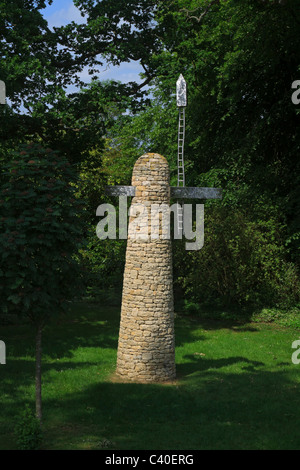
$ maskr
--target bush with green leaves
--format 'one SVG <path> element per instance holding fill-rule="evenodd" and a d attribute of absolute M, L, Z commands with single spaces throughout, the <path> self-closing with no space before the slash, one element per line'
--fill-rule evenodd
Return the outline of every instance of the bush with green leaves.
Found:
<path fill-rule="evenodd" d="M 234 210 L 222 206 L 214 207 L 210 206 L 205 212 L 205 228 L 204 247 L 199 251 L 184 251 L 184 244 L 176 243 L 174 251 L 174 267 L 176 282 L 182 289 L 185 297 L 189 302 L 242 305 L 291 307 L 299 301 L 300 295 L 299 275 L 295 265 L 287 261 L 286 255 L 281 235 L 283 229 L 274 217 L 263 220 L 254 221 L 242 211 Z"/>
<path fill-rule="evenodd" d="M 0 208 L 0 302 L 3 313 L 15 313 L 28 317 L 36 329 L 36 414 L 40 422 L 42 418 L 41 382 L 42 340 L 42 330 L 49 318 L 62 312 L 67 302 L 80 294 L 81 281 L 78 253 L 82 237 L 82 230 L 79 209 L 80 202 L 75 196 L 76 187 L 74 183 L 76 173 L 68 161 L 56 152 L 36 144 L 29 144 L 11 153 L 1 175 Z"/>
<path fill-rule="evenodd" d="M 74 197 L 75 188 L 71 185 L 77 175 L 68 161 L 50 149 L 45 149 L 37 144 L 29 144 L 12 153 L 8 162 L 3 166 L 2 183 L 0 194 L 0 299 L 2 310 L 7 313 L 14 312 L 27 315 L 33 322 L 39 321 L 60 310 L 64 305 L 65 300 L 70 299 L 77 292 L 79 275 L 75 258 L 82 235 L 79 214 L 79 201 Z"/>
<path fill-rule="evenodd" d="M 16 420 L 15 428 L 14 431 L 17 442 L 18 450 L 38 450 L 41 444 L 43 435 L 39 420 L 36 417 L 31 409 L 28 404 L 27 404 Z"/>
<path fill-rule="evenodd" d="M 108 239 L 104 240 L 100 240 L 96 234 L 96 224 L 90 226 L 88 234 L 85 248 L 81 250 L 82 264 L 84 271 L 84 277 L 87 295 L 91 299 L 97 301 L 105 301 L 111 304 L 120 303 L 122 288 L 122 282 L 125 263 L 126 240 L 120 239 L 112 240 Z"/>

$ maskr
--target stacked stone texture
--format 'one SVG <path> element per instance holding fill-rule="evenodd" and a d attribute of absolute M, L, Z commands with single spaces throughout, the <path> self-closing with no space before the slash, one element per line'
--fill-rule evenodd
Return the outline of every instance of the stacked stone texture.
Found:
<path fill-rule="evenodd" d="M 129 220 L 128 236 L 124 277 L 121 315 L 117 362 L 117 373 L 122 379 L 143 382 L 156 382 L 173 380 L 175 375 L 174 315 L 173 298 L 173 282 L 171 240 L 162 236 L 163 231 L 161 226 L 159 230 L 159 235 L 157 239 L 151 238 L 151 224 L 140 218 L 139 229 L 141 237 L 137 239 L 134 232 L 138 220 L 132 215 Z M 170 191 L 169 180 L 169 167 L 165 158 L 157 154 L 146 154 L 139 158 L 134 167 L 132 179 L 132 184 L 136 189 L 131 208 L 138 204 L 142 204 L 150 210 L 153 204 L 169 204 Z"/>

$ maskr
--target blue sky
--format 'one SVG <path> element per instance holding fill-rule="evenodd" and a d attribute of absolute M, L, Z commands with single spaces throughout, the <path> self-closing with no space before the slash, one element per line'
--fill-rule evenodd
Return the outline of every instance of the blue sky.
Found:
<path fill-rule="evenodd" d="M 84 19 L 80 14 L 79 10 L 75 7 L 72 0 L 54 0 L 53 3 L 42 11 L 43 15 L 48 22 L 49 27 L 57 26 L 57 27 L 68 24 L 69 22 L 74 21 L 78 23 L 83 23 Z M 138 62 L 132 61 L 128 63 L 122 63 L 119 67 L 107 66 L 102 67 L 97 75 L 101 80 L 114 79 L 126 83 L 130 81 L 142 82 L 138 74 L 143 70 Z M 90 83 L 91 78 L 88 73 L 86 68 L 80 75 L 81 79 L 87 83 Z"/>

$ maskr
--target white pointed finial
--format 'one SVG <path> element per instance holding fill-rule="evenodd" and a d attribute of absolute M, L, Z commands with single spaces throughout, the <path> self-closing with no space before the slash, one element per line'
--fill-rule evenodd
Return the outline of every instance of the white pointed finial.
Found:
<path fill-rule="evenodd" d="M 176 87 L 177 105 L 179 107 L 186 107 L 187 105 L 187 89 L 186 82 L 182 74 L 181 73 L 177 81 Z"/>

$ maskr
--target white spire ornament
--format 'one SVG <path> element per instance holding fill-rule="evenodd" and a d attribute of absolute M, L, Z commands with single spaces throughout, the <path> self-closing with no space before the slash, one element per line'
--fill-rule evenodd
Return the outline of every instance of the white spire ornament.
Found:
<path fill-rule="evenodd" d="M 177 81 L 176 87 L 177 103 L 177 107 L 181 108 L 182 107 L 186 107 L 187 105 L 187 89 L 186 82 L 182 74 L 181 73 Z"/>

